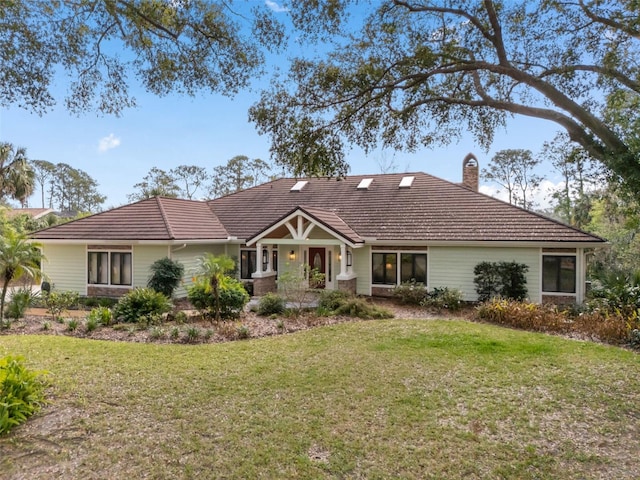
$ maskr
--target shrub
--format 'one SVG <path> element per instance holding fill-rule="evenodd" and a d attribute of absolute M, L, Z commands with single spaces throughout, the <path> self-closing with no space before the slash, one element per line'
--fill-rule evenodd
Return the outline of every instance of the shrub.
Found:
<path fill-rule="evenodd" d="M 30 416 L 37 412 L 45 401 L 44 390 L 46 386 L 42 371 L 33 371 L 26 368 L 22 357 L 7 356 L 0 359 L 0 434 L 8 433 L 13 427 L 24 422 Z"/>
<path fill-rule="evenodd" d="M 159 322 L 163 314 L 169 311 L 172 307 L 170 300 L 163 294 L 155 291 L 149 288 L 136 288 L 120 298 L 114 309 L 113 315 L 116 320 L 131 323 L 138 323 L 151 324 Z"/>
<path fill-rule="evenodd" d="M 100 306 L 92 309 L 89 313 L 86 318 L 87 322 L 91 322 L 96 324 L 96 326 L 101 326 L 99 325 L 108 326 L 112 324 L 113 318 L 113 313 L 109 308 Z"/>
<path fill-rule="evenodd" d="M 462 305 L 462 291 L 455 289 L 451 289 L 447 287 L 435 287 L 426 297 L 422 304 L 423 306 L 430 307 L 440 310 L 445 309 L 455 311 L 460 309 Z"/>
<path fill-rule="evenodd" d="M 78 304 L 79 296 L 77 292 L 66 291 L 60 292 L 53 291 L 47 294 L 43 295 L 43 302 L 48 313 L 50 313 L 54 321 L 60 321 L 63 312 Z"/>
<path fill-rule="evenodd" d="M 334 314 L 339 315 L 344 315 L 364 319 L 380 319 L 393 318 L 393 313 L 383 308 L 368 303 L 365 299 L 353 297 L 347 301 L 334 311 Z"/>
<path fill-rule="evenodd" d="M 248 327 L 244 325 L 241 325 L 237 327 L 237 338 L 240 339 L 248 339 L 250 336 L 250 332 Z"/>
<path fill-rule="evenodd" d="M 393 288 L 392 294 L 401 304 L 418 305 L 423 305 L 428 296 L 428 291 L 426 287 L 423 283 L 413 281 L 411 282 L 405 282 Z"/>
<path fill-rule="evenodd" d="M 26 311 L 33 303 L 34 294 L 30 288 L 21 288 L 14 292 L 11 298 L 7 305 L 5 314 L 7 318 L 17 319 L 19 318 L 23 318 Z"/>
<path fill-rule="evenodd" d="M 264 295 L 259 301 L 257 311 L 258 315 L 265 316 L 276 314 L 281 314 L 285 311 L 286 307 L 286 301 L 283 297 L 271 292 Z"/>
<path fill-rule="evenodd" d="M 87 333 L 90 333 L 97 329 L 100 325 L 100 321 L 96 318 L 88 317 L 86 319 L 85 325 L 85 329 Z"/>
<path fill-rule="evenodd" d="M 180 263 L 169 258 L 165 257 L 156 261 L 151 265 L 150 269 L 152 273 L 148 281 L 147 286 L 155 291 L 163 294 L 167 297 L 170 298 L 182 279 L 184 272 L 184 266 Z"/>
<path fill-rule="evenodd" d="M 318 310 L 324 311 L 333 312 L 354 296 L 350 293 L 345 291 L 337 290 L 321 290 L 318 300 Z"/>
<path fill-rule="evenodd" d="M 196 327 L 188 327 L 186 331 L 186 341 L 190 343 L 195 343 L 198 339 L 200 336 L 200 330 Z"/>
<path fill-rule="evenodd" d="M 522 264 L 515 262 L 506 262 L 481 262 L 474 267 L 474 282 L 479 301 L 483 302 L 495 297 L 502 297 L 515 300 L 523 300 L 527 297 L 526 278 L 526 273 L 529 268 L 526 264 Z"/>
<path fill-rule="evenodd" d="M 76 319 L 70 319 L 67 324 L 67 330 L 71 332 L 75 331 L 77 328 L 79 324 L 78 320 Z"/>
<path fill-rule="evenodd" d="M 611 270 L 606 272 L 601 272 L 592 280 L 592 287 L 589 293 L 590 300 L 587 304 L 590 311 L 605 310 L 612 312 L 619 311 L 626 315 L 631 315 L 640 308 L 640 275 Z"/>
<path fill-rule="evenodd" d="M 224 320 L 237 318 L 250 299 L 241 282 L 235 279 L 224 276 L 219 283 L 219 305 L 216 305 L 216 300 L 213 294 L 211 285 L 205 281 L 199 281 L 195 283 L 188 288 L 188 298 L 192 305 L 200 311 L 205 316 L 213 317 L 217 306 L 220 312 L 220 318 Z"/>

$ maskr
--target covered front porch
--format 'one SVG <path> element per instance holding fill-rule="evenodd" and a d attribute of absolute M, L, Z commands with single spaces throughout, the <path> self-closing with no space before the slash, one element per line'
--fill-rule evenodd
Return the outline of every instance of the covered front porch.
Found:
<path fill-rule="evenodd" d="M 354 250 L 362 247 L 364 242 L 352 229 L 333 212 L 316 208 L 298 207 L 246 242 L 247 247 L 255 247 L 256 258 L 262 260 L 256 262 L 255 270 L 252 274 L 254 296 L 259 296 L 278 290 L 277 277 L 288 272 L 300 272 L 300 281 L 309 282 L 309 272 L 314 271 L 322 275 L 323 279 L 311 287 L 333 290 L 344 290 L 355 294 L 357 276 L 354 271 Z"/>

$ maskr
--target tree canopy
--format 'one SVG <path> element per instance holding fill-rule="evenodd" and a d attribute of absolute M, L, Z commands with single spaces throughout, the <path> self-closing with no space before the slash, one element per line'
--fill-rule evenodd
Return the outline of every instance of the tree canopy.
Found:
<path fill-rule="evenodd" d="M 321 0 L 314 2 L 290 2 L 291 16 L 296 27 L 311 38 L 331 38 L 326 56 L 293 59 L 288 78 L 274 84 L 251 109 L 250 116 L 261 132 L 271 136 L 273 159 L 298 174 L 344 174 L 349 170 L 344 151 L 351 144 L 369 150 L 380 147 L 412 151 L 419 147 L 452 142 L 469 130 L 480 145 L 489 148 L 496 130 L 512 115 L 523 115 L 555 122 L 574 141 L 634 191 L 640 191 L 639 117 L 640 77 L 640 23 L 635 0 L 562 2 L 556 1 L 535 2 L 394 0 L 374 4 L 367 18 L 354 29 L 353 4 L 345 0 Z"/>
<path fill-rule="evenodd" d="M 260 73 L 264 62 L 264 48 L 277 50 L 283 39 L 282 25 L 276 23 L 265 5 L 255 5 L 249 13 L 245 4 L 231 0 L 207 1 L 193 0 L 0 0 L 0 106 L 16 105 L 39 114 L 46 112 L 57 102 L 52 86 L 64 75 L 71 81 L 65 106 L 72 112 L 98 111 L 109 114 L 119 114 L 123 109 L 135 105 L 135 99 L 130 93 L 131 76 L 137 78 L 148 91 L 160 95 L 176 92 L 192 95 L 202 90 L 231 95 L 248 85 L 254 76 Z"/>

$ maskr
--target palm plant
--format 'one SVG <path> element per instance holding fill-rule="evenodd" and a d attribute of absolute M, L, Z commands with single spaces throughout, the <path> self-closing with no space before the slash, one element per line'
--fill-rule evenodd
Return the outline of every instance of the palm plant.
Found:
<path fill-rule="evenodd" d="M 28 160 L 26 155 L 26 151 L 23 147 L 15 149 L 11 143 L 0 143 L 0 199 L 8 196 L 19 201 L 24 208 L 27 198 L 33 193 L 35 186 L 35 173 Z"/>
<path fill-rule="evenodd" d="M 13 230 L 7 227 L 0 238 L 0 281 L 2 281 L 2 289 L 0 295 L 0 326 L 5 327 L 4 319 L 5 301 L 9 285 L 12 280 L 21 276 L 26 275 L 37 280 L 41 274 L 40 266 L 41 262 L 44 258 L 37 244 L 29 242 L 26 236 L 17 233 Z"/>
<path fill-rule="evenodd" d="M 215 255 L 211 253 L 206 253 L 200 260 L 200 267 L 198 272 L 199 276 L 204 277 L 211 287 L 214 298 L 214 312 L 216 321 L 220 320 L 220 312 L 221 308 L 220 301 L 220 284 L 225 274 L 231 271 L 235 268 L 235 260 L 227 255 Z"/>

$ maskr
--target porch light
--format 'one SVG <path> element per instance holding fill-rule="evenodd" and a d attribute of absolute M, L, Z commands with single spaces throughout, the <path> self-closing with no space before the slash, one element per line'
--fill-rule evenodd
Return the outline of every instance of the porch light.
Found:
<path fill-rule="evenodd" d="M 289 260 L 291 261 L 295 260 L 295 254 L 294 250 L 290 250 L 289 255 Z"/>
<path fill-rule="evenodd" d="M 346 253 L 346 259 L 347 265 L 348 267 L 352 266 L 352 252 L 348 250 Z"/>
<path fill-rule="evenodd" d="M 268 251 L 267 249 L 263 249 L 262 254 L 262 259 L 263 267 L 266 268 L 268 264 Z"/>

